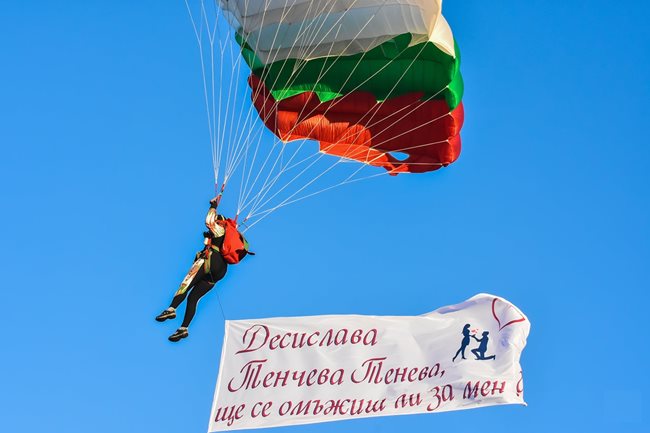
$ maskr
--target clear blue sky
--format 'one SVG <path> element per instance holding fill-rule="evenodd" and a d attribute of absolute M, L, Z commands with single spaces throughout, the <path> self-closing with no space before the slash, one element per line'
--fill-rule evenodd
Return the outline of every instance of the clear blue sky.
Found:
<path fill-rule="evenodd" d="M 496 407 L 445 414 L 370 419 L 281 429 L 277 432 L 394 432 L 496 430 L 501 432 L 648 431 L 648 309 L 650 282 L 650 143 L 648 139 L 650 58 L 649 3 L 645 1 L 445 1 L 446 14 L 462 49 L 466 112 L 463 155 L 451 168 L 427 175 L 376 179 L 346 187 L 282 210 L 249 233 L 259 255 L 231 271 L 218 291 L 228 319 L 339 313 L 415 315 L 485 292 L 499 294 L 519 306 L 531 319 L 532 329 L 523 359 L 528 407 Z M 207 424 L 223 335 L 223 320 L 214 291 L 203 300 L 189 340 L 174 346 L 165 340 L 174 325 L 154 323 L 153 317 L 165 307 L 201 242 L 202 220 L 212 189 L 212 175 L 195 43 L 183 1 L 6 1 L 0 19 L 0 197 L 0 260 L 2 272 L 2 349 L 0 359 L 0 430 L 7 432 L 203 433 Z"/>

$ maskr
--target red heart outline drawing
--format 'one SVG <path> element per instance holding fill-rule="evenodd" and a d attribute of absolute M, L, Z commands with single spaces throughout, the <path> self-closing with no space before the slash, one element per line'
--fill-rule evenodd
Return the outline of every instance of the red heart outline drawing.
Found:
<path fill-rule="evenodd" d="M 506 327 L 515 323 L 517 323 L 525 321 L 527 319 L 524 317 L 520 317 L 522 318 L 512 320 L 501 326 L 501 322 L 498 317 L 495 310 L 495 306 L 498 300 L 498 298 L 494 298 L 492 302 L 492 313 L 499 326 L 499 331 L 500 331 Z M 509 306 L 510 308 L 514 308 L 510 305 Z"/>

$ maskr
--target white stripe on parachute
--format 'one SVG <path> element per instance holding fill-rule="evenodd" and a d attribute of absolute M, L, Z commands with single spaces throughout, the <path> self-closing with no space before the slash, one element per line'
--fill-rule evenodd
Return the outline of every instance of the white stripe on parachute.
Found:
<path fill-rule="evenodd" d="M 220 5 L 228 21 L 247 41 L 262 62 L 267 63 L 293 58 L 305 60 L 328 56 L 351 55 L 367 51 L 401 34 L 409 33 L 413 35 L 412 45 L 430 40 L 446 53 L 455 56 L 453 36 L 448 24 L 441 14 L 442 0 L 339 0 L 316 2 L 304 0 L 220 0 Z"/>

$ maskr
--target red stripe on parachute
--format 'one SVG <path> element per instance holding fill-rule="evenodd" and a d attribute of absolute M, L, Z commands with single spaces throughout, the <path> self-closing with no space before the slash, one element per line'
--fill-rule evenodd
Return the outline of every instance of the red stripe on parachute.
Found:
<path fill-rule="evenodd" d="M 358 161 L 367 164 L 384 168 L 393 174 L 404 172 L 418 173 L 432 171 L 451 164 L 459 157 L 461 149 L 460 132 L 464 119 L 462 102 L 452 112 L 444 100 L 422 101 L 423 93 L 412 93 L 378 102 L 372 94 L 364 92 L 353 92 L 322 104 L 315 93 L 307 92 L 279 101 L 275 100 L 258 76 L 251 75 L 249 81 L 252 91 L 253 102 L 261 118 L 269 129 L 283 141 L 310 139 L 319 141 L 321 152 Z M 406 159 L 400 159 L 389 152 L 399 152 L 407 155 Z"/>

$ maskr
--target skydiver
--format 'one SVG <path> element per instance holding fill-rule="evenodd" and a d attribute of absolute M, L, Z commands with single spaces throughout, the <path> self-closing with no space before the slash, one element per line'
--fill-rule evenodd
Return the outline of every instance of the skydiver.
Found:
<path fill-rule="evenodd" d="M 169 307 L 156 317 L 156 321 L 161 322 L 176 318 L 176 310 L 187 297 L 187 303 L 183 321 L 181 325 L 168 339 L 174 343 L 189 336 L 188 328 L 195 314 L 199 300 L 213 288 L 215 284 L 225 276 L 228 266 L 220 252 L 224 241 L 225 229 L 218 223 L 226 219 L 216 211 L 220 197 L 216 197 L 210 201 L 210 207 L 205 222 L 208 231 L 204 232 L 204 249 L 196 254 L 193 265 L 176 292 Z"/>
<path fill-rule="evenodd" d="M 488 336 L 489 332 L 485 330 L 482 334 L 483 337 L 480 339 L 473 335 L 472 336 L 479 344 L 478 348 L 472 349 L 471 352 L 476 356 L 476 360 L 489 360 L 494 359 L 497 357 L 494 355 L 486 357 L 485 354 L 487 350 L 487 345 L 489 340 Z"/>

